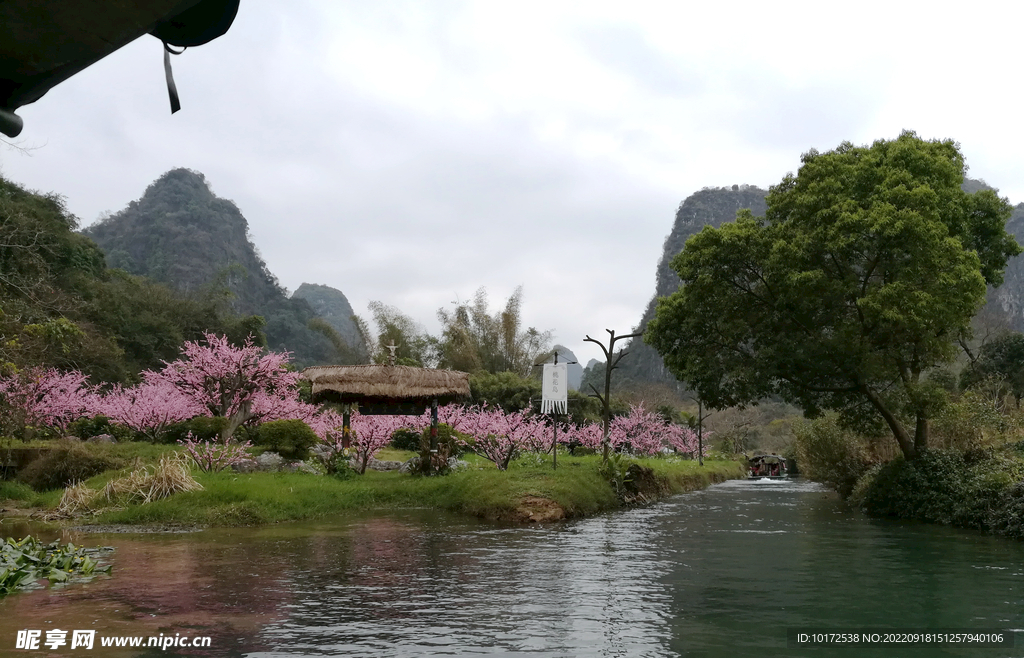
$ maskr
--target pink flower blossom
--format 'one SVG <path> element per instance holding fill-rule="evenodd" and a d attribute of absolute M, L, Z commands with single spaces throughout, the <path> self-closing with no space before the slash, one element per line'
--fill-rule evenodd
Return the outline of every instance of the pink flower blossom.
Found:
<path fill-rule="evenodd" d="M 144 434 L 153 441 L 171 424 L 189 419 L 207 413 L 205 409 L 166 380 L 151 377 L 139 385 L 131 388 L 123 388 L 118 385 L 101 397 L 97 396 L 92 406 L 93 413 L 103 414 L 112 420 Z"/>
<path fill-rule="evenodd" d="M 227 437 L 212 441 L 197 441 L 189 431 L 185 439 L 179 441 L 192 461 L 202 470 L 206 472 L 218 472 L 233 465 L 248 461 L 250 457 L 246 451 L 252 444 L 248 441 L 241 444 Z"/>
<path fill-rule="evenodd" d="M 184 344 L 181 358 L 167 364 L 159 373 L 149 373 L 147 377 L 163 380 L 173 385 L 213 416 L 223 416 L 231 419 L 225 435 L 230 436 L 235 428 L 253 418 L 253 407 L 262 403 L 264 411 L 273 406 L 265 396 L 293 397 L 299 374 L 287 371 L 288 353 L 263 353 L 262 348 L 254 345 L 250 338 L 241 349 L 231 345 L 225 337 L 207 333 L 204 338 L 205 344 L 189 341 Z"/>
<path fill-rule="evenodd" d="M 34 368 L 22 373 L 0 378 L 0 395 L 13 412 L 21 417 L 23 424 L 33 426 L 57 427 L 63 431 L 68 423 L 85 415 L 95 401 L 95 393 L 87 384 L 87 377 L 78 371 L 62 373 L 55 369 Z"/>

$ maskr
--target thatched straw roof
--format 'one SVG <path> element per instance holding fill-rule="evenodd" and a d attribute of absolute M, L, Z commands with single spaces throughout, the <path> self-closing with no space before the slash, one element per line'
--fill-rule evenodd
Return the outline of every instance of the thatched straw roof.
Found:
<path fill-rule="evenodd" d="M 372 365 L 351 366 L 313 366 L 304 370 L 302 376 L 311 381 L 314 400 L 326 400 L 344 403 L 373 403 L 412 402 L 428 404 L 436 397 L 441 405 L 470 395 L 469 374 L 459 371 L 427 369 L 407 366 Z"/>

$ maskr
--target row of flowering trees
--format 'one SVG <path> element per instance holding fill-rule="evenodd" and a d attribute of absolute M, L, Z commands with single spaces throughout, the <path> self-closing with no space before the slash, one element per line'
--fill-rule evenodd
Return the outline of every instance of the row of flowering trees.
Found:
<path fill-rule="evenodd" d="M 103 415 L 154 440 L 170 425 L 199 416 L 220 416 L 229 419 L 221 441 L 225 446 L 236 429 L 282 419 L 298 419 L 306 422 L 328 447 L 341 450 L 341 414 L 300 401 L 298 394 L 298 373 L 287 371 L 288 354 L 268 353 L 249 342 L 241 347 L 232 346 L 226 339 L 209 333 L 202 342 L 186 342 L 179 360 L 167 363 L 161 370 L 141 372 L 141 383 L 133 387 L 116 386 L 105 391 L 89 385 L 85 376 L 78 372 L 64 373 L 54 370 L 35 370 L 0 378 L 0 394 L 7 408 L 24 426 L 66 428 L 69 423 L 81 417 Z M 552 429 L 549 419 L 525 411 L 505 412 L 498 408 L 449 405 L 439 409 L 439 421 L 453 427 L 467 447 L 504 470 L 519 452 L 541 452 L 550 448 Z M 697 439 L 691 430 L 672 424 L 636 405 L 628 415 L 612 419 L 609 439 L 613 448 L 635 454 L 654 454 L 666 447 L 695 456 Z M 371 457 L 390 442 L 396 429 L 421 430 L 429 425 L 429 414 L 418 416 L 356 415 L 352 415 L 353 446 L 362 471 Z M 563 426 L 558 429 L 564 441 L 596 449 L 601 446 L 602 428 L 598 423 L 578 428 Z"/>
<path fill-rule="evenodd" d="M 516 455 L 523 452 L 544 452 L 550 450 L 553 430 L 550 420 L 545 417 L 531 414 L 527 411 L 508 412 L 492 407 L 467 407 L 454 404 L 439 408 L 439 422 L 447 424 L 458 433 L 465 448 L 491 461 L 500 469 L 505 470 Z M 696 457 L 697 437 L 693 430 L 667 422 L 660 415 L 646 411 L 642 405 L 632 406 L 628 415 L 614 418 L 610 424 L 609 441 L 614 450 L 640 455 L 655 455 L 667 448 L 678 453 Z M 394 432 L 399 429 L 424 430 L 430 423 L 429 413 L 419 416 L 357 415 L 352 416 L 357 461 L 364 466 L 370 457 L 389 443 Z M 578 427 L 562 424 L 558 430 L 563 442 L 597 450 L 601 449 L 603 428 L 599 422 Z M 340 434 L 335 434 L 332 440 L 340 448 Z"/>

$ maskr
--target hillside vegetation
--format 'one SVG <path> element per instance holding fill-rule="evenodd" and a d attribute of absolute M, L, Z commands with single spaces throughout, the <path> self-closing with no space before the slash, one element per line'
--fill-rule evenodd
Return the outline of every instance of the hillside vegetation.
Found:
<path fill-rule="evenodd" d="M 205 330 L 219 332 L 239 341 L 259 326 L 259 320 L 233 312 L 217 295 L 198 291 L 186 297 L 155 281 L 106 267 L 103 253 L 92 240 L 75 232 L 78 224 L 59 195 L 34 193 L 0 177 L 0 372 L 37 366 L 79 370 L 100 381 L 128 381 L 141 370 L 158 366 L 162 360 L 174 359 L 183 341 L 199 339 Z"/>

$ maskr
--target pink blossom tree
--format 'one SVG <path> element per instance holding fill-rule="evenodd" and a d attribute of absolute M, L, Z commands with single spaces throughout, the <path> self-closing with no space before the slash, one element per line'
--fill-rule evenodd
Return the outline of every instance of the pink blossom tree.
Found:
<path fill-rule="evenodd" d="M 464 432 L 462 428 L 466 420 L 473 412 L 466 407 L 455 403 L 442 406 L 438 408 L 438 422 L 446 424 L 458 432 Z M 429 409 L 423 416 L 421 427 L 428 427 L 431 421 Z"/>
<path fill-rule="evenodd" d="M 172 423 L 183 421 L 205 413 L 205 409 L 165 379 L 153 377 L 151 373 L 143 373 L 149 375 L 143 383 L 131 388 L 124 388 L 117 386 L 95 401 L 92 411 L 107 416 L 112 420 L 143 434 L 153 441 Z"/>
<path fill-rule="evenodd" d="M 666 434 L 668 444 L 675 449 L 677 453 L 688 455 L 692 457 L 697 457 L 698 449 L 698 438 L 695 431 L 687 427 L 672 424 L 668 425 Z"/>
<path fill-rule="evenodd" d="M 212 415 L 230 419 L 223 433 L 223 437 L 230 437 L 238 426 L 252 418 L 254 401 L 262 394 L 290 397 L 297 384 L 298 374 L 287 371 L 288 353 L 265 353 L 249 339 L 241 348 L 231 345 L 225 337 L 207 333 L 202 343 L 189 341 L 184 344 L 181 358 L 168 364 L 159 372 L 152 375 L 173 385 Z"/>
<path fill-rule="evenodd" d="M 276 420 L 293 419 L 301 420 L 311 427 L 316 423 L 315 418 L 320 410 L 317 406 L 303 402 L 298 399 L 297 390 L 286 388 L 278 391 L 259 390 L 253 395 L 248 417 L 243 423 L 244 427 L 253 429 L 260 424 Z"/>
<path fill-rule="evenodd" d="M 63 432 L 69 422 L 85 415 L 95 403 L 95 393 L 87 383 L 87 377 L 80 372 L 74 371 L 63 373 L 55 369 L 34 368 L 24 372 L 0 378 L 0 395 L 8 407 L 24 426 L 56 427 Z"/>
<path fill-rule="evenodd" d="M 595 450 L 601 449 L 603 440 L 603 426 L 599 423 L 589 423 L 577 428 L 566 431 L 568 435 L 583 447 Z"/>
<path fill-rule="evenodd" d="M 508 414 L 498 408 L 489 408 L 485 407 L 471 408 L 462 421 L 465 433 L 473 437 L 473 448 L 476 453 L 494 463 L 499 470 L 507 470 L 509 463 L 523 447 L 523 438 L 525 430 L 524 412 Z"/>
<path fill-rule="evenodd" d="M 645 411 L 644 405 L 631 405 L 628 415 L 615 417 L 611 422 L 610 431 L 610 443 L 617 451 L 627 447 L 634 454 L 656 454 L 664 444 L 667 424 L 664 419 L 657 414 Z"/>
<path fill-rule="evenodd" d="M 338 451 L 342 450 L 342 439 L 343 415 L 334 410 L 327 408 L 314 415 L 306 421 L 309 426 L 326 445 L 333 451 Z"/>
<path fill-rule="evenodd" d="M 360 474 L 364 473 L 371 457 L 375 455 L 380 449 L 388 445 L 395 430 L 405 427 L 417 422 L 416 417 L 385 415 L 363 415 L 355 412 L 351 419 L 354 436 L 353 444 L 356 454 L 357 469 Z"/>
<path fill-rule="evenodd" d="M 216 441 L 197 441 L 189 431 L 185 439 L 177 442 L 184 447 L 186 453 L 198 468 L 206 472 L 218 472 L 233 465 L 242 463 L 251 459 L 246 449 L 251 447 L 251 442 L 239 443 L 227 437 L 223 437 Z"/>

